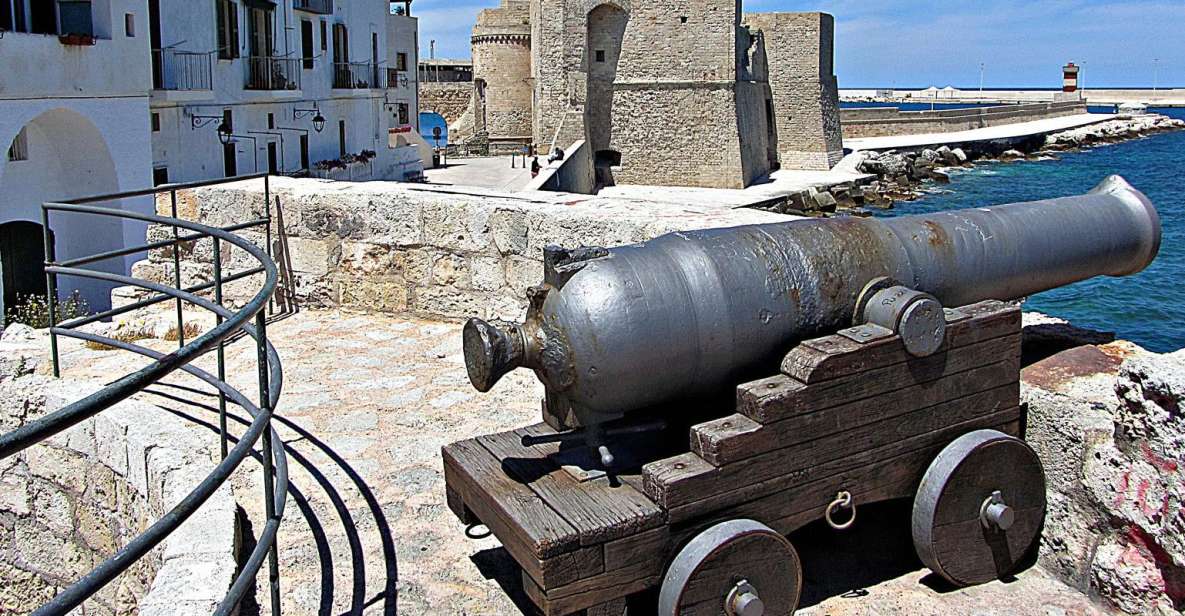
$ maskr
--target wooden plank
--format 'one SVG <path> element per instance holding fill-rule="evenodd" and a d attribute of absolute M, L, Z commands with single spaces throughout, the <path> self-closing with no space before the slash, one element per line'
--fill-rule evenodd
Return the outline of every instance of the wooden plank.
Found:
<path fill-rule="evenodd" d="M 652 559 L 625 568 L 607 572 L 594 577 L 580 580 L 564 586 L 544 590 L 528 576 L 523 575 L 523 589 L 545 616 L 563 616 L 616 600 L 660 584 L 666 561 L 661 555 L 655 555 Z"/>
<path fill-rule="evenodd" d="M 570 524 L 578 534 L 581 545 L 589 546 L 632 535 L 661 525 L 664 520 L 663 512 L 651 500 L 627 483 L 613 482 L 607 477 L 581 482 L 562 469 L 552 457 L 559 452 L 559 445 L 553 444 L 528 447 L 520 442 L 525 435 L 553 434 L 554 430 L 547 425 L 539 424 L 513 432 L 479 437 L 478 441 L 498 459 L 507 473 L 525 485 Z"/>
<path fill-rule="evenodd" d="M 854 429 L 836 433 L 790 447 L 767 452 L 738 463 L 720 467 L 711 466 L 693 453 L 652 463 L 644 467 L 644 487 L 651 498 L 668 510 L 700 500 L 833 460 L 851 456 L 992 414 L 1007 408 L 1001 401 L 1010 399 L 1012 385 L 987 392 L 981 392 L 940 405 L 866 424 Z M 699 464 L 687 464 L 686 456 L 699 460 Z"/>
<path fill-rule="evenodd" d="M 954 424 L 931 432 L 900 440 L 878 448 L 853 455 L 840 457 L 797 469 L 765 481 L 694 501 L 667 511 L 671 525 L 691 520 L 699 521 L 709 515 L 711 520 L 723 515 L 737 516 L 741 512 L 747 512 L 762 521 L 780 519 L 802 509 L 795 504 L 800 495 L 794 491 L 803 486 L 848 472 L 892 465 L 891 460 L 917 451 L 934 449 L 930 455 L 930 460 L 941 449 L 960 436 L 974 430 L 1003 426 L 1002 431 L 1014 430 L 1021 411 L 1016 407 Z M 863 486 L 862 491 L 893 486 Z M 854 494 L 859 490 L 853 487 L 849 488 Z"/>
<path fill-rule="evenodd" d="M 816 340 L 804 342 L 789 352 L 782 363 L 782 373 L 808 384 L 864 372 L 873 368 L 905 362 L 911 359 L 900 337 L 896 336 L 861 345 L 837 334 Z M 979 342 L 1019 332 L 1021 328 L 1021 312 L 1018 306 L 996 301 L 987 301 L 959 309 L 972 318 L 949 324 L 945 342 L 939 352 L 944 352 Z"/>
<path fill-rule="evenodd" d="M 630 568 L 641 563 L 663 558 L 671 548 L 671 532 L 669 526 L 666 525 L 629 537 L 609 542 L 604 545 L 604 561 L 605 571 Z"/>
<path fill-rule="evenodd" d="M 526 574 L 547 585 L 568 583 L 580 578 L 575 570 L 588 561 L 588 554 L 574 555 L 580 549 L 578 533 L 561 517 L 525 486 L 509 478 L 502 471 L 500 462 L 474 439 L 449 445 L 442 449 L 446 485 L 462 498 L 465 505 L 500 541 Z"/>
<path fill-rule="evenodd" d="M 763 426 L 741 415 L 734 415 L 693 426 L 691 433 L 692 451 L 714 466 L 723 466 L 770 451 L 783 448 L 870 423 L 902 415 L 964 397 L 973 392 L 992 390 L 1009 384 L 1011 388 L 999 391 L 998 399 L 987 403 L 1000 402 L 1003 409 L 1019 405 L 1019 364 L 1016 359 L 1010 359 L 856 402 L 767 424 Z"/>
<path fill-rule="evenodd" d="M 1019 333 L 981 342 L 940 354 L 808 385 L 784 375 L 780 375 L 744 384 L 737 388 L 737 412 L 763 424 L 872 397 L 921 383 L 932 381 L 993 362 L 1014 358 L 1019 361 L 1021 338 Z"/>
<path fill-rule="evenodd" d="M 449 508 L 460 521 L 467 526 L 479 522 L 470 510 L 465 506 L 463 497 L 451 486 L 446 484 L 446 503 Z"/>

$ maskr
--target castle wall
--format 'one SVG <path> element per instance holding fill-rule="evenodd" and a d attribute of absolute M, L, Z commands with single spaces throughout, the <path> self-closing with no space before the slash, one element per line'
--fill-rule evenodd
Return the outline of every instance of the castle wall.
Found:
<path fill-rule="evenodd" d="M 763 13 L 744 15 L 744 24 L 762 32 L 769 66 L 769 80 L 773 95 L 777 129 L 778 152 L 782 168 L 825 170 L 834 166 L 842 157 L 842 137 L 839 112 L 838 87 L 833 64 L 834 48 L 834 17 L 823 13 Z"/>
<path fill-rule="evenodd" d="M 474 89 L 472 82 L 420 82 L 420 111 L 439 113 L 445 120 L 450 125 L 457 121 L 465 112 L 469 108 Z"/>

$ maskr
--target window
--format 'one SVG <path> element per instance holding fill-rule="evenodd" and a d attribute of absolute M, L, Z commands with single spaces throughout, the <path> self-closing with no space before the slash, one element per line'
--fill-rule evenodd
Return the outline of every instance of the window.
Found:
<path fill-rule="evenodd" d="M 606 60 L 606 52 L 603 50 L 596 50 L 595 55 L 596 62 L 600 63 L 604 63 Z"/>
<path fill-rule="evenodd" d="M 339 120 L 339 142 L 340 156 L 343 157 L 347 154 L 346 131 L 346 122 L 343 120 Z"/>
<path fill-rule="evenodd" d="M 408 103 L 397 103 L 398 120 L 400 126 L 407 126 L 410 122 L 410 115 Z"/>
<path fill-rule="evenodd" d="M 327 23 L 323 19 L 320 23 L 320 48 L 323 53 L 327 50 Z"/>
<path fill-rule="evenodd" d="M 268 122 L 268 129 L 271 130 L 275 128 L 275 118 L 274 113 L 268 113 L 268 119 L 267 124 Z"/>
<path fill-rule="evenodd" d="M 401 52 L 397 54 L 396 70 L 403 72 L 408 70 L 408 54 Z"/>
<path fill-rule="evenodd" d="M 26 129 L 22 128 L 12 142 L 8 151 L 7 156 L 9 161 L 24 161 L 28 160 L 28 151 L 27 134 Z"/>
<path fill-rule="evenodd" d="M 305 134 L 300 135 L 300 148 L 301 170 L 307 170 L 310 168 L 309 137 L 306 133 Z"/>
<path fill-rule="evenodd" d="M 161 128 L 161 122 L 159 113 L 151 113 L 151 128 L 152 132 L 160 132 Z"/>
<path fill-rule="evenodd" d="M 12 0 L 0 0 L 0 31 L 15 31 L 14 10 Z"/>
<path fill-rule="evenodd" d="M 56 12 L 57 6 L 57 2 L 41 0 L 43 1 L 34 2 L 29 5 L 30 11 L 30 32 L 37 34 L 58 34 L 57 16 Z"/>
<path fill-rule="evenodd" d="M 301 43 L 303 62 L 303 68 L 306 70 L 311 70 L 315 68 L 314 52 L 313 27 L 312 21 L 302 20 L 301 25 Z"/>
<path fill-rule="evenodd" d="M 58 4 L 60 24 L 60 29 L 59 33 L 65 35 L 69 34 L 93 36 L 93 20 L 90 0 L 59 0 Z"/>
<path fill-rule="evenodd" d="M 270 57 L 274 55 L 273 27 L 274 11 L 269 8 L 263 8 L 256 6 L 248 6 L 248 35 L 249 55 L 253 57 Z"/>
<path fill-rule="evenodd" d="M 135 15 L 131 13 L 126 13 L 124 22 L 125 28 L 125 35 L 130 38 L 134 38 L 136 36 L 135 29 Z"/>
<path fill-rule="evenodd" d="M 154 187 L 169 183 L 169 173 L 167 167 L 157 167 L 153 169 L 153 179 Z"/>
<path fill-rule="evenodd" d="M 239 25 L 238 4 L 230 0 L 216 0 L 216 21 L 218 57 L 227 60 L 239 57 Z"/>

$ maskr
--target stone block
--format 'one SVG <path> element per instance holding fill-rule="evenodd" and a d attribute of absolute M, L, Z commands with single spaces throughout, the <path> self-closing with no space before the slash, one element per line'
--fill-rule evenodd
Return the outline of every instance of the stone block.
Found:
<path fill-rule="evenodd" d="M 543 261 L 521 257 L 510 257 L 504 261 L 506 280 L 514 296 L 525 298 L 526 292 L 529 288 L 543 283 L 544 275 Z"/>
<path fill-rule="evenodd" d="M 471 273 L 468 261 L 465 257 L 450 253 L 437 255 L 433 262 L 430 284 L 437 286 L 467 288 L 471 288 Z"/>
<path fill-rule="evenodd" d="M 390 313 L 404 312 L 408 307 L 408 284 L 402 277 L 387 276 L 363 277 L 342 276 L 338 280 L 338 300 L 341 306 L 377 312 Z"/>
<path fill-rule="evenodd" d="M 491 235 L 490 216 L 494 208 L 484 203 L 460 200 L 452 202 L 451 207 L 445 204 L 426 204 L 424 211 L 424 244 L 451 251 L 480 252 L 490 247 L 492 242 Z"/>
<path fill-rule="evenodd" d="M 292 237 L 286 240 L 286 244 L 288 259 L 294 272 L 319 276 L 327 275 L 331 269 L 335 268 L 342 255 L 341 249 L 335 242 Z"/>
<path fill-rule="evenodd" d="M 350 241 L 341 243 L 341 251 L 340 268 L 345 273 L 377 274 L 381 275 L 399 273 L 397 250 L 387 245 L 369 242 L 358 242 Z"/>
<path fill-rule="evenodd" d="M 486 257 L 474 257 L 470 262 L 472 288 L 482 291 L 496 291 L 505 286 L 506 282 L 502 260 L 498 258 Z"/>
<path fill-rule="evenodd" d="M 527 215 L 525 211 L 506 208 L 498 208 L 491 214 L 489 222 L 493 241 L 498 251 L 504 255 L 522 255 L 527 251 L 528 245 Z"/>
<path fill-rule="evenodd" d="M 413 302 L 413 308 L 416 313 L 425 316 L 461 319 L 485 314 L 489 303 L 489 297 L 484 294 L 450 288 L 436 286 L 416 289 Z"/>

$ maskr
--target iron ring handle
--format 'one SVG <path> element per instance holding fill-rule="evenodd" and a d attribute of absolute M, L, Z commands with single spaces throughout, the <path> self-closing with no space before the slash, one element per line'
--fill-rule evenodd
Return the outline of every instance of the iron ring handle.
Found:
<path fill-rule="evenodd" d="M 841 531 L 846 530 L 853 526 L 856 520 L 856 508 L 853 502 L 853 498 L 850 492 L 844 491 L 837 494 L 836 499 L 829 504 L 825 513 L 825 518 L 827 522 L 833 529 Z M 833 518 L 834 511 L 841 508 L 850 508 L 852 513 L 850 519 L 844 523 L 840 524 L 835 522 Z"/>

